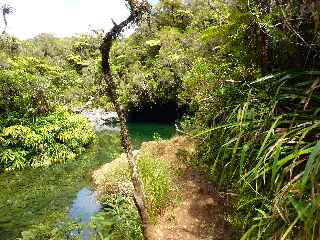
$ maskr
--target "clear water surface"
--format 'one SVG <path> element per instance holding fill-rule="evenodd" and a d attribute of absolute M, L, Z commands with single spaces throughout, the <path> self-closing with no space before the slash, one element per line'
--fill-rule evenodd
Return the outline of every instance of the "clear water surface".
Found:
<path fill-rule="evenodd" d="M 88 151 L 77 160 L 45 168 L 29 169 L 7 173 L 0 174 L 0 240 L 11 240 L 21 236 L 21 232 L 27 230 L 33 225 L 56 222 L 65 217 L 69 212 L 69 217 L 76 218 L 82 215 L 82 221 L 87 221 L 90 216 L 101 208 L 97 202 L 90 186 L 90 173 L 99 166 L 117 157 L 121 152 L 119 141 L 119 136 L 117 132 L 104 132 L 98 134 L 98 138 L 97 143 L 90 147 Z M 174 127 L 168 124 L 148 123 L 135 123 L 129 124 L 129 131 L 134 148 L 139 148 L 140 144 L 145 141 L 153 140 L 155 136 L 165 139 L 171 137 L 174 133 Z M 83 234 L 87 234 L 85 230 Z"/>

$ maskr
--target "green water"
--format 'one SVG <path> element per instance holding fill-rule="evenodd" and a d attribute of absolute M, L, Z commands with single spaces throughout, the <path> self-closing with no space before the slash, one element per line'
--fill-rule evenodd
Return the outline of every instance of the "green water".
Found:
<path fill-rule="evenodd" d="M 52 223 L 57 222 L 65 217 L 69 210 L 70 205 L 76 194 L 81 188 L 90 185 L 90 173 L 99 166 L 117 157 L 121 151 L 118 133 L 106 133 L 98 133 L 97 143 L 90 147 L 86 153 L 81 156 L 78 160 L 58 165 L 51 166 L 47 168 L 29 169 L 8 173 L 4 173 L 0 175 L 0 240 L 11 240 L 21 236 L 21 232 L 29 229 L 32 225 L 36 225 L 40 223 Z M 151 123 L 135 123 L 129 125 L 129 131 L 134 148 L 138 148 L 143 141 L 153 140 L 154 136 L 163 138 L 163 139 L 171 137 L 174 133 L 174 128 L 168 125 Z"/>
<path fill-rule="evenodd" d="M 166 139 L 170 138 L 175 133 L 175 129 L 174 126 L 172 126 L 164 124 L 152 123 L 141 122 L 137 123 L 129 123 L 128 128 L 129 126 L 130 137 L 134 148 L 139 148 L 142 142 L 157 139 L 159 138 Z"/>

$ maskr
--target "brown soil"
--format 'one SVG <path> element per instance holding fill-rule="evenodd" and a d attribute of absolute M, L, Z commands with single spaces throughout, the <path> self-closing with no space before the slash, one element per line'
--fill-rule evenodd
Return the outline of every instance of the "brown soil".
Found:
<path fill-rule="evenodd" d="M 204 175 L 188 166 L 185 163 L 188 157 L 177 152 L 182 151 L 187 151 L 191 155 L 194 151 L 194 144 L 188 139 L 181 137 L 177 137 L 167 142 L 149 142 L 142 146 L 142 149 L 155 153 L 155 155 L 170 163 L 174 172 L 178 173 L 174 181 L 174 188 L 177 189 L 172 197 L 180 200 L 173 201 L 173 204 L 165 209 L 153 227 L 153 240 L 176 240 L 229 239 L 238 239 L 236 232 L 232 230 L 231 225 L 226 222 L 225 217 L 230 210 L 228 207 L 228 201 L 220 196 L 213 183 L 209 181 Z"/>

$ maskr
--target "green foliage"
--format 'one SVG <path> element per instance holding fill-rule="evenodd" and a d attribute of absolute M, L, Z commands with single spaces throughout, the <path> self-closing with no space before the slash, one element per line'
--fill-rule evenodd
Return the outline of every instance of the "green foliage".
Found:
<path fill-rule="evenodd" d="M 77 98 L 73 95 L 90 91 L 82 85 L 89 87 L 81 78 L 75 67 L 69 65 L 65 51 L 72 44 L 77 45 L 77 40 L 58 39 L 49 34 L 41 34 L 33 39 L 26 41 L 19 41 L 7 35 L 1 35 L 0 43 L 4 50 L 0 54 L 0 124 L 0 170 L 5 170 L 21 169 L 27 167 L 47 166 L 54 163 L 60 163 L 70 160 L 74 160 L 94 139 L 94 135 L 87 121 L 79 115 L 71 114 L 67 110 L 59 109 L 59 105 L 69 103 L 75 104 Z M 81 52 L 78 47 L 75 51 Z"/>
<path fill-rule="evenodd" d="M 243 239 L 290 238 L 306 236 L 311 239 L 319 238 L 318 188 L 316 183 L 319 179 L 318 153 L 319 111 L 319 58 L 319 16 L 316 1 L 308 4 L 297 1 L 287 1 L 277 5 L 270 1 L 199 1 L 183 2 L 179 1 L 161 1 L 154 10 L 150 19 L 139 27 L 136 32 L 127 39 L 120 41 L 113 50 L 112 57 L 113 71 L 117 78 L 119 88 L 120 101 L 129 107 L 152 103 L 165 102 L 172 100 L 188 106 L 188 115 L 182 125 L 187 132 L 202 140 L 199 143 L 199 158 L 195 162 L 207 168 L 213 178 L 223 187 L 230 187 L 238 189 L 239 198 L 234 200 L 238 215 L 234 220 L 244 232 Z"/>
<path fill-rule="evenodd" d="M 73 231 L 78 231 L 79 227 L 77 223 L 69 222 L 65 224 L 61 224 L 57 227 L 53 227 L 49 225 L 45 224 L 40 224 L 35 226 L 31 229 L 27 231 L 22 232 L 22 238 L 17 238 L 20 240 L 36 240 L 34 239 L 41 240 L 63 240 L 67 239 L 78 240 L 81 238 L 78 236 L 70 236 Z"/>
<path fill-rule="evenodd" d="M 234 201 L 238 215 L 234 220 L 244 232 L 243 239 L 292 238 L 306 236 L 311 239 L 316 239 L 319 235 L 318 187 L 316 183 L 319 179 L 318 153 L 319 111 L 319 61 L 319 16 L 315 1 L 310 5 L 296 1 L 288 1 L 282 4 L 275 4 L 271 1 L 190 1 L 186 4 L 176 1 L 161 1 L 153 16 L 150 27 L 142 26 L 125 44 L 140 46 L 133 51 L 134 58 L 125 67 L 139 63 L 133 72 L 143 76 L 148 96 L 152 96 L 153 90 L 150 86 L 161 86 L 159 96 L 167 91 L 161 85 L 149 84 L 155 79 L 171 79 L 165 71 L 172 70 L 177 81 L 167 81 L 175 93 L 174 100 L 189 107 L 189 113 L 182 125 L 186 131 L 200 139 L 199 148 L 200 158 L 194 161 L 207 168 L 213 178 L 223 187 L 230 187 L 238 189 L 239 198 Z M 182 26 L 178 16 L 183 10 L 189 17 Z M 159 74 L 147 72 L 155 66 Z M 128 74 L 123 75 L 117 70 L 120 79 Z M 128 81 L 124 86 L 131 86 L 132 81 Z"/>
<path fill-rule="evenodd" d="M 83 117 L 79 115 L 70 113 L 64 109 L 57 109 L 56 111 L 46 116 L 40 116 L 32 119 L 32 121 L 25 119 L 10 119 L 12 125 L 2 128 L 0 134 L 0 169 L 10 170 L 21 169 L 27 167 L 32 167 L 47 166 L 56 163 L 62 163 L 68 160 L 74 160 L 78 155 L 84 151 L 84 148 L 94 141 L 95 136 L 91 127 L 87 120 Z M 8 122 L 8 119 L 4 119 L 4 122 Z"/>
<path fill-rule="evenodd" d="M 82 104 L 95 96 L 96 102 L 100 102 L 100 90 L 96 85 L 99 80 L 99 43 L 101 37 L 99 33 L 92 35 L 81 35 L 70 38 L 65 38 L 59 39 L 50 34 L 43 33 L 30 40 L 20 41 L 11 36 L 5 35 L 0 35 L 0 44 L 1 48 L 0 55 L 0 111 L 18 111 L 29 114 L 39 114 L 52 111 L 50 109 L 59 104 L 68 104 L 72 106 Z"/>
<path fill-rule="evenodd" d="M 101 200 L 105 207 L 102 213 L 93 218 L 91 225 L 96 230 L 95 239 L 142 239 L 141 224 L 140 218 L 135 205 L 133 197 L 133 187 L 130 181 L 130 172 L 128 162 L 121 158 L 110 163 L 103 173 L 100 180 L 103 186 L 104 192 Z M 171 171 L 168 163 L 155 157 L 147 150 L 141 150 L 137 160 L 138 169 L 140 178 L 143 183 L 147 207 L 152 221 L 156 221 L 156 218 L 170 201 L 169 196 L 171 190 Z"/>
<path fill-rule="evenodd" d="M 4 70 L 0 72 L 0 109 L 7 112 L 12 111 L 17 111 L 22 113 L 31 115 L 45 113 L 49 112 L 55 105 L 62 102 L 62 95 L 70 83 L 76 76 L 73 71 L 64 71 L 61 67 L 52 65 L 46 60 L 33 57 L 19 56 L 18 57 L 7 59 L 6 62 L 7 66 Z"/>
<path fill-rule="evenodd" d="M 203 162 L 210 166 L 210 172 L 213 178 L 223 186 L 232 186 L 239 189 L 240 194 L 236 202 L 238 212 L 239 224 L 246 232 L 242 239 L 263 239 L 272 237 L 293 239 L 297 237 L 301 238 L 305 235 L 312 239 L 319 235 L 315 227 L 320 224 L 318 207 L 319 195 L 316 190 L 319 177 L 319 141 L 317 133 L 320 129 L 318 107 L 320 103 L 314 88 L 320 72 L 312 71 L 296 72 L 275 74 L 259 79 L 249 86 L 247 100 L 240 104 L 233 107 L 223 121 L 201 131 L 197 130 L 196 136 L 203 139 L 200 145 L 200 150 Z"/>
<path fill-rule="evenodd" d="M 234 221 L 244 232 L 242 239 L 252 239 L 319 238 L 319 100 L 319 73 L 320 25 L 318 4 L 316 0 L 304 1 L 282 1 L 280 5 L 271 1 L 250 1 L 162 0 L 132 35 L 117 42 L 112 50 L 111 60 L 113 73 L 117 84 L 120 103 L 130 109 L 148 105 L 178 102 L 189 110 L 182 124 L 185 131 L 200 139 L 198 157 L 194 162 L 206 168 L 221 187 L 233 187 L 239 196 L 235 201 L 237 216 Z M 71 114 L 54 113 L 55 106 L 62 103 L 73 106 L 80 104 L 94 96 L 94 104 L 102 103 L 109 107 L 107 98 L 103 97 L 104 84 L 100 83 L 99 54 L 99 42 L 101 35 L 83 35 L 68 39 L 58 39 L 46 33 L 31 40 L 21 41 L 6 35 L 1 35 L 0 42 L 0 102 L 1 123 L 0 128 L 1 168 L 19 168 L 49 164 L 75 158 L 93 138 L 84 121 Z M 157 213 L 166 201 L 170 183 L 168 169 L 161 161 L 147 155 L 139 163 L 152 215 Z M 130 239 L 138 232 L 135 212 L 130 216 L 132 208 L 129 198 L 112 199 L 112 223 L 97 224 L 107 232 L 112 228 L 118 227 L 119 236 Z M 130 228 L 129 235 L 125 235 L 125 228 Z"/>
<path fill-rule="evenodd" d="M 149 153 L 146 153 L 141 156 L 139 156 L 138 161 L 138 167 L 139 175 L 143 183 L 146 199 L 148 206 L 148 210 L 151 216 L 152 217 L 156 217 L 169 201 L 168 198 L 170 190 L 171 173 L 170 168 L 167 162 L 161 160 L 156 158 Z"/>
<path fill-rule="evenodd" d="M 142 234 L 140 223 L 140 218 L 131 197 L 118 195 L 119 196 L 106 198 L 103 202 L 107 205 L 107 207 L 104 212 L 102 212 L 93 217 L 90 223 L 92 230 L 93 228 L 96 233 L 90 238 L 100 240 L 111 239 L 118 240 L 122 239 L 127 240 L 138 240 L 143 239 Z"/>
<path fill-rule="evenodd" d="M 6 34 L 1 34 L 0 37 L 0 49 L 4 52 L 8 54 L 13 55 L 19 51 L 19 43 L 18 39 L 15 38 Z"/>
<path fill-rule="evenodd" d="M 190 23 L 192 18 L 192 12 L 188 9 L 186 7 L 181 0 L 161 0 L 156 10 L 157 20 L 160 27 L 168 26 L 178 28 L 182 30 L 185 30 Z"/>
<path fill-rule="evenodd" d="M 1 238 L 9 240 L 21 237 L 21 231 L 32 232 L 36 234 L 41 234 L 42 228 L 49 230 L 42 233 L 49 233 L 62 230 L 70 224 L 70 228 L 73 224 L 68 221 L 68 213 L 66 208 L 71 204 L 77 193 L 82 187 L 90 185 L 91 178 L 89 176 L 92 171 L 103 164 L 112 161 L 121 151 L 118 134 L 105 132 L 97 134 L 97 140 L 95 144 L 90 145 L 87 151 L 77 158 L 77 161 L 69 161 L 63 164 L 56 164 L 43 168 L 28 168 L 17 171 L 3 172 L 0 176 L 0 187 L 1 191 L 0 198 L 0 205 L 3 209 L 0 213 L 0 220 Z M 32 238 L 36 240 L 39 238 Z"/>
<path fill-rule="evenodd" d="M 185 36 L 174 28 L 167 28 L 156 33 L 141 34 L 135 33 L 127 39 L 122 41 L 115 46 L 112 53 L 112 69 L 116 78 L 119 92 L 120 102 L 129 107 L 139 107 L 146 104 L 166 103 L 168 102 L 177 101 L 177 95 L 178 91 L 181 86 L 181 80 L 188 67 L 189 59 L 184 50 L 184 44 L 189 44 L 184 42 Z"/>

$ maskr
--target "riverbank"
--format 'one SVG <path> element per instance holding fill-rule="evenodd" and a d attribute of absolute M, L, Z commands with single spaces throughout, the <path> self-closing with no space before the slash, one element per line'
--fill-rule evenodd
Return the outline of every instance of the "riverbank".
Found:
<path fill-rule="evenodd" d="M 97 143 L 91 146 L 87 152 L 74 161 L 69 161 L 64 164 L 57 164 L 46 168 L 28 169 L 0 174 L 0 240 L 6 240 L 15 239 L 20 236 L 21 232 L 27 230 L 34 225 L 41 224 L 49 224 L 54 223 L 60 219 L 64 219 L 64 217 L 69 210 L 72 200 L 81 188 L 89 185 L 90 180 L 88 173 L 100 165 L 115 158 L 120 152 L 119 140 L 116 134 L 103 133 L 98 136 Z"/>
<path fill-rule="evenodd" d="M 45 228 L 50 230 L 50 226 L 55 226 L 62 221 L 68 220 L 68 214 L 72 207 L 72 203 L 81 189 L 85 187 L 91 188 L 91 174 L 93 170 L 105 163 L 113 160 L 121 153 L 121 149 L 119 141 L 119 133 L 116 131 L 97 133 L 97 142 L 90 147 L 87 151 L 74 161 L 68 161 L 62 164 L 57 164 L 47 167 L 8 172 L 0 174 L 0 240 L 12 240 L 21 237 L 21 232 L 32 229 L 36 226 L 41 224 L 49 227 Z M 170 137 L 174 131 L 174 127 L 165 124 L 143 123 L 136 123 L 129 126 L 131 137 L 134 143 L 134 147 L 138 149 L 142 142 L 154 139 L 155 132 L 162 138 Z M 41 227 L 39 231 L 45 232 Z"/>
<path fill-rule="evenodd" d="M 227 216 L 230 212 L 228 200 L 220 195 L 217 191 L 214 184 L 208 180 L 206 176 L 193 168 L 191 163 L 195 155 L 195 147 L 193 141 L 184 137 L 175 137 L 169 140 L 144 142 L 137 154 L 138 167 L 141 179 L 144 184 L 147 206 L 152 219 L 153 239 L 162 240 L 172 239 L 173 240 L 228 239 L 237 239 L 236 232 L 232 229 L 231 224 L 227 220 Z M 114 222 L 117 227 L 105 234 L 113 234 L 113 239 L 141 239 L 141 232 L 137 235 L 137 229 L 127 228 L 124 225 L 128 222 L 136 226 L 139 225 L 138 217 L 126 214 L 122 209 L 130 209 L 130 213 L 134 212 L 135 207 L 130 197 L 132 197 L 132 186 L 129 179 L 129 173 L 128 164 L 124 154 L 112 162 L 104 165 L 100 168 L 93 172 L 93 178 L 99 197 L 106 206 L 113 206 L 106 212 L 110 214 L 110 209 L 115 210 L 112 216 L 119 221 Z M 126 199 L 119 203 L 118 198 Z M 123 214 L 118 217 L 117 212 Z M 116 202 L 118 205 L 112 205 Z"/>

